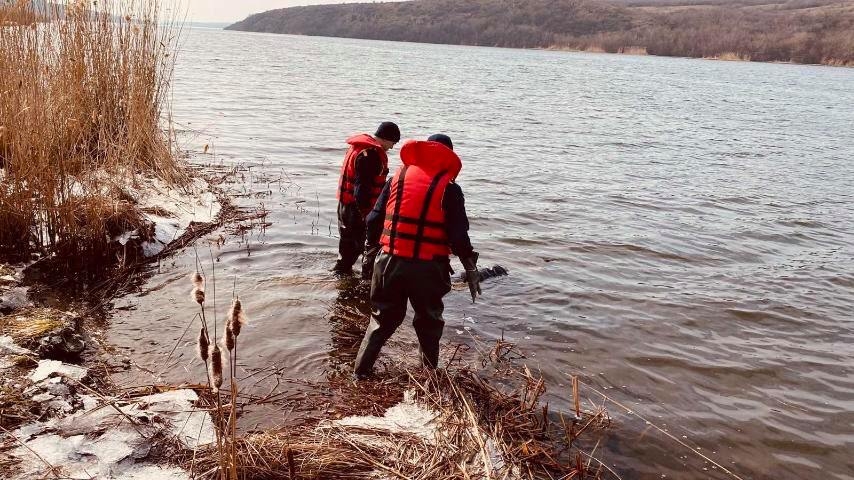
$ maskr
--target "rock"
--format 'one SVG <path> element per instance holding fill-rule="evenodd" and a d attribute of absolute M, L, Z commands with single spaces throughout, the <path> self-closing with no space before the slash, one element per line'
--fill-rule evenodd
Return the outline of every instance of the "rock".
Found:
<path fill-rule="evenodd" d="M 59 361 L 53 360 L 40 360 L 38 366 L 35 371 L 30 375 L 30 379 L 34 382 L 40 382 L 54 375 L 61 375 L 79 381 L 86 377 L 88 370 L 84 368 L 72 365 L 65 364 Z"/>
<path fill-rule="evenodd" d="M 49 401 L 54 399 L 54 396 L 49 393 L 42 393 L 40 394 L 34 395 L 32 398 L 33 401 L 41 403 Z"/>
<path fill-rule="evenodd" d="M 48 402 L 42 404 L 44 412 L 50 415 L 64 414 L 73 413 L 76 409 L 74 405 L 68 401 L 59 399 L 55 399 Z"/>
<path fill-rule="evenodd" d="M 0 355 L 32 355 L 33 352 L 25 348 L 16 345 L 14 341 L 11 337 L 7 336 L 0 336 Z"/>
<path fill-rule="evenodd" d="M 72 393 L 69 387 L 63 383 L 50 383 L 47 387 L 47 393 L 57 397 L 66 397 L 71 396 Z M 54 378 L 48 380 L 51 380 L 57 379 L 62 380 L 58 376 Z"/>
<path fill-rule="evenodd" d="M 36 351 L 38 355 L 44 358 L 61 359 L 77 359 L 85 348 L 85 342 L 79 332 L 80 318 L 76 314 L 55 309 L 43 308 L 29 308 L 17 311 L 12 315 L 3 318 L 3 326 L 8 329 L 8 333 L 18 344 Z"/>
<path fill-rule="evenodd" d="M 32 304 L 28 298 L 28 288 L 26 287 L 16 286 L 0 291 L 0 313 L 7 314 L 17 310 L 32 306 Z"/>
<path fill-rule="evenodd" d="M 86 345 L 81 335 L 77 333 L 76 328 L 66 324 L 50 332 L 39 340 L 39 344 L 36 350 L 39 356 L 49 358 L 74 358 L 79 357 L 84 350 Z"/>

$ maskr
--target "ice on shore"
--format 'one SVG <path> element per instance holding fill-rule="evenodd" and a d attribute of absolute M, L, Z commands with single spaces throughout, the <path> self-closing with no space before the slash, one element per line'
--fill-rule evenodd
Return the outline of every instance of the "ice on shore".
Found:
<path fill-rule="evenodd" d="M 219 214 L 221 206 L 205 181 L 201 179 L 196 179 L 183 189 L 175 189 L 158 179 L 149 179 L 143 188 L 136 190 L 133 195 L 146 220 L 154 225 L 154 238 L 142 243 L 143 255 L 147 257 L 156 255 L 165 249 L 167 245 L 181 236 L 192 223 L 208 223 L 214 221 Z M 117 236 L 113 239 L 124 246 L 131 240 L 139 238 L 139 231 L 133 230 Z"/>
<path fill-rule="evenodd" d="M 30 374 L 30 380 L 36 383 L 40 382 L 56 374 L 70 378 L 79 381 L 83 379 L 88 373 L 87 369 L 73 365 L 65 364 L 59 361 L 53 360 L 40 360 L 36 369 Z"/>
<path fill-rule="evenodd" d="M 21 460 L 20 469 L 21 473 L 11 480 L 29 480 L 44 476 L 45 465 L 35 454 L 62 470 L 70 478 L 93 478 L 139 480 L 181 480 L 190 478 L 188 472 L 178 468 L 165 467 L 144 462 L 153 445 L 151 440 L 156 432 L 165 429 L 188 449 L 215 442 L 215 435 L 211 418 L 207 412 L 195 409 L 194 404 L 199 398 L 193 390 L 176 390 L 135 399 L 124 405 L 117 403 L 110 405 L 99 404 L 92 398 L 84 399 L 85 410 L 63 418 L 27 425 L 16 430 L 13 435 L 25 445 L 10 451 L 11 455 Z"/>
<path fill-rule="evenodd" d="M 404 400 L 388 409 L 382 417 L 370 416 L 355 416 L 347 417 L 332 422 L 333 425 L 344 427 L 354 427 L 377 430 L 382 430 L 394 433 L 409 433 L 420 437 L 428 441 L 434 441 L 436 433 L 436 420 L 439 414 L 416 403 L 414 399 L 414 392 L 408 390 L 404 395 Z"/>

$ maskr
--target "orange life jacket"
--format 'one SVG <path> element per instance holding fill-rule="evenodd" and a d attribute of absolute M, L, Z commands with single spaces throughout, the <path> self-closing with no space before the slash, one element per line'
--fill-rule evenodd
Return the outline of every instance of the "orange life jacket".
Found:
<path fill-rule="evenodd" d="M 382 172 L 373 179 L 361 179 L 370 183 L 366 186 L 371 188 L 371 209 L 376 202 L 384 186 L 388 172 L 388 157 L 381 144 L 371 136 L 366 134 L 360 134 L 349 138 L 347 142 L 350 146 L 347 152 L 342 166 L 337 197 L 340 202 L 348 205 L 356 202 L 355 191 L 355 180 L 357 176 L 356 161 L 361 154 L 368 149 L 375 149 L 379 154 L 382 164 Z"/>
<path fill-rule="evenodd" d="M 462 167 L 461 160 L 451 149 L 440 143 L 428 141 L 408 141 L 402 148 L 400 154 L 403 165 L 395 174 L 391 183 L 383 233 L 380 242 L 385 253 L 412 259 L 432 260 L 438 257 L 447 257 L 451 254 L 446 231 L 445 214 L 442 208 L 442 201 L 447 185 L 456 179 Z"/>

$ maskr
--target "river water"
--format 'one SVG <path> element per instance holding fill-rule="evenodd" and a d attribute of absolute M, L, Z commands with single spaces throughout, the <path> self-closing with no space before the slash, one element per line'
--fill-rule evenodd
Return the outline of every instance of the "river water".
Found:
<path fill-rule="evenodd" d="M 440 132 L 450 134 L 465 165 L 460 178 L 472 224 L 471 236 L 484 265 L 504 264 L 512 275 L 485 283 L 483 299 L 473 306 L 464 291 L 454 291 L 446 298 L 447 341 L 508 337 L 549 380 L 552 405 L 565 406 L 572 373 L 633 411 L 609 405 L 614 423 L 595 454 L 626 478 L 732 478 L 694 453 L 703 453 L 742 478 L 854 480 L 854 69 L 431 45 L 242 33 L 194 29 L 185 32 L 174 82 L 174 119 L 187 149 L 210 151 L 194 161 L 239 167 L 241 204 L 269 210 L 269 226 L 234 236 L 224 231 L 225 246 L 197 250 L 204 263 L 216 255 L 219 309 L 224 312 L 235 283 L 253 320 L 241 338 L 243 368 L 274 364 L 293 377 L 318 378 L 341 362 L 334 335 L 336 312 L 348 308 L 346 284 L 329 275 L 336 256 L 335 189 L 347 135 L 372 129 L 382 120 L 395 120 L 409 139 Z M 187 296 L 196 253 L 190 250 L 169 260 L 116 312 L 109 338 L 154 372 L 160 367 L 196 310 Z M 177 363 L 161 376 L 169 381 L 199 381 L 204 371 L 187 344 L 180 343 Z M 634 413 L 691 447 L 663 435 Z M 398 334 L 405 341 L 414 337 L 406 325 Z M 271 424 L 281 419 L 280 413 L 267 412 Z"/>

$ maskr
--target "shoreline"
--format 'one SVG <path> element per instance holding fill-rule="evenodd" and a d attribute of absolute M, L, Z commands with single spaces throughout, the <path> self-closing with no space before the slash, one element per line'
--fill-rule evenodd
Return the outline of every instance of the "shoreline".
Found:
<path fill-rule="evenodd" d="M 127 249 L 116 268 L 96 283 L 80 288 L 69 278 L 54 278 L 38 271 L 43 260 L 50 262 L 62 259 L 41 258 L 15 264 L 0 263 L 0 325 L 4 326 L 0 340 L 0 370 L 4 377 L 0 387 L 5 392 L 0 411 L 1 442 L 0 450 L 9 456 L 0 466 L 6 478 L 30 478 L 34 467 L 56 473 L 53 464 L 44 458 L 68 452 L 68 443 L 82 435 L 97 434 L 109 419 L 101 416 L 87 427 L 75 426 L 75 422 L 116 403 L 124 395 L 111 380 L 111 374 L 132 368 L 132 358 L 117 355 L 104 338 L 111 315 L 109 303 L 120 296 L 129 283 L 143 279 L 146 266 L 159 261 L 190 242 L 231 221 L 239 213 L 228 198 L 207 178 L 194 169 L 187 168 L 188 175 L 195 179 L 193 201 L 168 202 L 169 192 L 147 184 L 149 189 L 134 191 L 138 198 L 154 195 L 155 200 L 135 205 L 140 211 L 150 214 L 151 229 L 157 232 L 150 241 L 129 241 L 138 237 L 134 230 L 125 232 L 118 241 Z M 172 385 L 157 392 L 140 392 L 138 400 L 126 403 L 129 409 L 152 402 L 175 406 L 191 400 L 195 390 Z M 120 438 L 114 438 L 105 433 L 100 439 L 107 450 L 106 459 L 132 444 L 134 451 L 142 446 L 140 439 L 131 439 L 132 432 L 118 429 Z M 126 474 L 175 478 L 175 472 L 148 461 L 127 469 Z M 211 202 L 209 212 L 217 212 L 197 222 L 191 208 L 206 201 Z M 165 393 L 172 389 L 177 397 L 151 395 Z M 53 434 L 64 430 L 71 432 L 66 436 Z M 130 421 L 133 430 L 140 428 L 134 421 Z M 127 248 L 131 246 L 135 253 L 128 255 Z M 163 232 L 172 234 L 174 238 L 164 237 Z M 121 412 L 128 419 L 128 412 Z"/>
<path fill-rule="evenodd" d="M 417 442 L 424 455 L 443 444 L 458 454 L 435 459 L 435 468 L 455 469 L 464 457 L 463 469 L 486 472 L 522 472 L 521 467 L 566 474 L 583 467 L 568 457 L 556 464 L 554 459 L 571 451 L 581 455 L 587 443 L 577 439 L 581 421 L 592 430 L 605 429 L 610 421 L 607 411 L 595 405 L 567 416 L 549 411 L 539 400 L 546 390 L 543 380 L 512 360 L 523 357 L 510 342 L 500 342 L 495 346 L 443 345 L 443 356 L 451 360 L 434 375 L 400 358 L 376 380 L 354 383 L 344 371 L 322 380 L 280 379 L 301 384 L 303 412 L 294 425 L 228 435 L 225 423 L 239 423 L 239 415 L 223 405 L 232 404 L 241 412 L 258 402 L 268 402 L 284 411 L 293 402 L 282 393 L 261 400 L 249 394 L 229 400 L 227 389 L 215 396 L 201 378 L 174 385 L 159 383 L 122 388 L 113 382 L 110 375 L 138 370 L 131 357 L 119 356 L 105 338 L 113 313 L 112 306 L 96 313 L 82 298 L 63 309 L 42 305 L 36 299 L 0 317 L 13 337 L 0 336 L 0 366 L 6 374 L 3 390 L 20 392 L 3 407 L 1 451 L 9 456 L 0 466 L 7 479 L 24 480 L 59 470 L 69 473 L 93 469 L 110 478 L 112 474 L 145 475 L 172 480 L 213 477 L 210 472 L 233 465 L 247 478 L 269 478 L 258 465 L 277 460 L 283 472 L 322 473 L 345 479 L 350 472 L 381 472 L 387 469 L 363 453 L 378 442 L 396 445 L 403 437 Z M 224 202 L 214 222 L 193 225 L 156 254 L 122 270 L 94 303 L 104 305 L 123 296 L 126 286 L 145 279 L 144 266 L 167 258 L 241 217 L 239 209 Z M 42 339 L 56 337 L 85 343 L 85 350 L 75 359 L 41 351 Z M 7 288 L 41 288 L 25 282 L 24 265 L 12 270 L 0 266 Z M 419 458 L 393 454 L 380 462 L 417 472 L 422 468 Z M 286 445 L 299 466 L 269 450 L 261 460 L 255 453 L 272 445 Z M 366 325 L 362 315 L 351 315 L 340 328 L 360 333 Z M 519 441 L 540 453 L 518 458 Z M 486 427 L 496 423 L 504 426 L 500 434 Z M 470 402 L 480 396 L 488 411 Z M 206 181 L 211 192 L 218 190 L 210 176 Z M 19 416 L 8 415 L 9 407 L 18 408 Z M 462 433 L 450 425 L 469 425 Z M 490 387 L 490 378 L 506 387 Z M 221 449 L 221 443 L 230 445 L 230 453 Z M 192 435 L 179 425 L 191 425 Z M 198 477 L 197 467 L 209 472 Z M 457 355 L 469 349 L 477 354 Z M 100 447 L 92 451 L 87 442 Z M 106 428 L 118 422 L 118 429 Z"/>
<path fill-rule="evenodd" d="M 225 28 L 220 31 L 239 33 L 308 37 L 336 39 L 349 39 L 353 40 L 431 45 L 510 50 L 562 52 L 596 54 L 635 56 L 646 56 L 650 57 L 695 60 L 710 60 L 726 62 L 737 62 L 763 64 L 774 64 L 798 66 L 810 66 L 840 68 L 854 68 L 854 61 L 850 62 L 806 63 L 779 60 L 767 61 L 739 58 L 724 58 L 728 52 L 719 53 L 717 57 L 699 57 L 672 55 L 660 55 L 647 53 L 645 47 L 623 47 L 627 51 L 619 52 L 609 52 L 600 48 L 582 49 L 565 46 L 531 47 L 513 47 L 456 43 L 416 42 L 412 41 L 339 36 L 318 35 L 287 33 L 280 33 L 264 31 L 241 30 Z M 635 48 L 644 49 L 643 53 L 631 49 Z M 751 57 L 750 53 L 739 56 Z"/>

